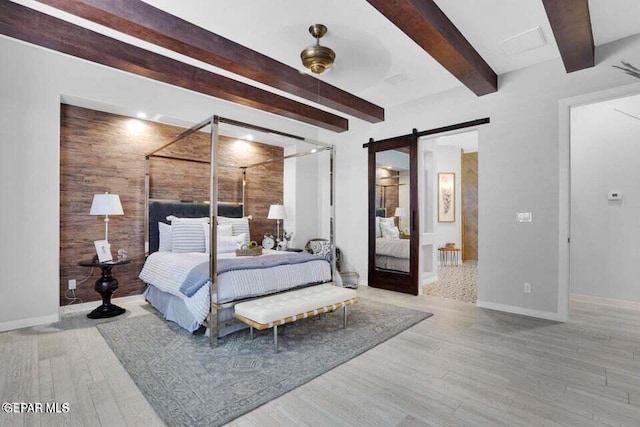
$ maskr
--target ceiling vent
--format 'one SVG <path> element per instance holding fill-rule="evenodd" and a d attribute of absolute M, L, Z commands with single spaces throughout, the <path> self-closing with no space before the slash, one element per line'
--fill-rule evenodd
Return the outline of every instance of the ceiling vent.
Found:
<path fill-rule="evenodd" d="M 398 86 L 409 81 L 409 78 L 404 75 L 405 74 L 400 73 L 393 76 L 386 78 L 384 81 L 389 84 L 394 86 Z"/>
<path fill-rule="evenodd" d="M 507 56 L 514 56 L 519 54 L 545 45 L 546 41 L 541 28 L 538 26 L 506 39 L 498 43 Z"/>

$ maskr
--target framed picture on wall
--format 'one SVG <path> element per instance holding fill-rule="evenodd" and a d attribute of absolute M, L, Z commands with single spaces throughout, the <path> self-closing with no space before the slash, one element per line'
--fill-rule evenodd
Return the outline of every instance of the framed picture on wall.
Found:
<path fill-rule="evenodd" d="M 455 222 L 455 173 L 451 172 L 444 173 L 438 173 L 438 222 L 444 222 L 446 223 Z"/>

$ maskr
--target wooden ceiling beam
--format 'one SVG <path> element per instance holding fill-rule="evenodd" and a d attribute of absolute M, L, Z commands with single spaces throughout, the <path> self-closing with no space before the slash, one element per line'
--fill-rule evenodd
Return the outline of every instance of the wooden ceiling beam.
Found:
<path fill-rule="evenodd" d="M 0 0 L 0 33 L 4 35 L 79 58 L 204 94 L 337 132 L 348 131 L 348 120 L 339 116 L 202 69 L 125 43 L 6 0 Z"/>
<path fill-rule="evenodd" d="M 372 123 L 384 121 L 384 109 L 367 101 L 309 75 L 301 73 L 296 69 L 269 57 L 202 28 L 139 0 L 37 0 L 43 3 L 94 22 L 226 70 L 242 76 Z"/>
<path fill-rule="evenodd" d="M 594 42 L 588 0 L 542 0 L 548 18 L 567 73 L 595 66 L 595 55 Z"/>
<path fill-rule="evenodd" d="M 445 68 L 478 96 L 498 91 L 497 75 L 436 4 L 433 0 L 366 0 L 413 40 Z"/>

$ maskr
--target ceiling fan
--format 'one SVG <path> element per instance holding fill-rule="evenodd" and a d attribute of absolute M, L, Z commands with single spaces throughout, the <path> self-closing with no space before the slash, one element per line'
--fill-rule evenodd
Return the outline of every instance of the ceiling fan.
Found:
<path fill-rule="evenodd" d="M 326 34 L 328 30 L 326 26 L 322 24 L 314 24 L 309 27 L 309 32 L 316 40 L 316 44 L 308 47 L 302 51 L 300 55 L 303 65 L 312 72 L 316 74 L 320 74 L 331 68 L 333 66 L 336 56 L 334 51 L 328 47 L 320 45 L 320 39 Z"/>

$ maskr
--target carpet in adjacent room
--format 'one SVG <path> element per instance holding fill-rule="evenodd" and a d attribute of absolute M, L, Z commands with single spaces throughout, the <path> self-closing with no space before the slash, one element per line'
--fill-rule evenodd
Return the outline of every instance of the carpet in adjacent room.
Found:
<path fill-rule="evenodd" d="M 460 301 L 475 303 L 477 300 L 477 282 L 478 262 L 474 260 L 463 261 L 459 266 L 440 266 L 438 269 L 438 281 L 424 286 L 423 289 L 424 294 L 429 295 L 453 299 Z"/>
<path fill-rule="evenodd" d="M 272 330 L 257 332 L 255 340 L 251 341 L 247 330 L 232 334 L 219 340 L 219 346 L 214 349 L 209 348 L 208 338 L 189 334 L 175 324 L 163 320 L 156 313 L 101 324 L 97 327 L 126 370 L 166 425 L 197 426 L 214 426 L 221 425 L 301 385 L 385 341 L 430 316 L 430 313 L 362 300 L 350 308 L 348 329 L 342 329 L 342 312 L 326 313 L 318 319 L 306 319 L 286 326 L 279 337 L 280 353 L 274 354 Z"/>

